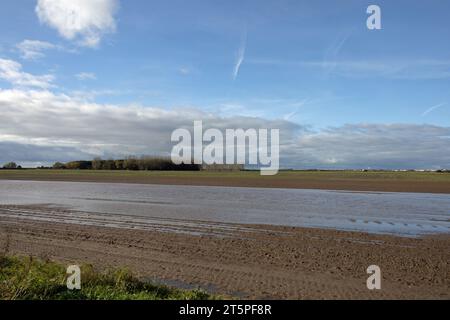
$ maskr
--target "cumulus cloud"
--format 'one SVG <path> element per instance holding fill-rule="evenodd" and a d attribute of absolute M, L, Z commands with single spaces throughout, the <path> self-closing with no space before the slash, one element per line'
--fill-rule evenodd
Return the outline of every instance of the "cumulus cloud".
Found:
<path fill-rule="evenodd" d="M 393 169 L 450 167 L 450 127 L 407 124 L 355 124 L 322 130 L 315 132 L 286 120 L 270 120 L 257 117 L 233 116 L 223 117 L 197 109 L 185 109 L 169 110 L 160 108 L 136 106 L 123 106 L 93 103 L 70 96 L 43 90 L 12 90 L 0 90 L 0 108 L 2 116 L 0 127 L 0 140 L 13 158 L 4 160 L 24 159 L 30 162 L 43 160 L 46 149 L 52 161 L 72 159 L 92 158 L 96 156 L 109 157 L 119 157 L 144 154 L 159 155 L 169 155 L 173 145 L 170 141 L 172 130 L 179 128 L 192 129 L 193 120 L 203 120 L 205 129 L 209 127 L 221 129 L 232 128 L 280 128 L 280 149 L 281 163 L 282 167 L 305 168 L 384 168 Z M 19 153 L 12 154 L 13 144 L 20 144 L 25 147 L 16 149 Z"/>
<path fill-rule="evenodd" d="M 150 154 L 169 155 L 173 144 L 169 141 L 172 131 L 178 128 L 186 128 L 191 129 L 194 120 L 204 120 L 205 127 L 212 127 L 221 129 L 238 127 L 249 128 L 276 128 L 283 127 L 286 134 L 297 129 L 298 125 L 280 120 L 272 121 L 258 118 L 240 117 L 231 117 L 223 118 L 195 109 L 187 109 L 167 110 L 160 108 L 98 104 L 79 100 L 67 95 L 55 94 L 49 91 L 13 90 L 0 90 L 0 108 L 3 120 L 0 130 L 0 141 L 7 141 L 45 146 L 60 146 L 77 148 L 81 152 L 103 156 L 108 155 L 113 155 L 117 157 L 133 154 Z"/>
<path fill-rule="evenodd" d="M 25 40 L 15 45 L 20 52 L 23 59 L 30 60 L 34 60 L 45 57 L 45 54 L 42 52 L 49 50 L 58 50 L 63 49 L 59 46 L 48 42 L 36 40 Z"/>
<path fill-rule="evenodd" d="M 79 0 L 75 1 L 71 0 L 38 0 L 36 8 L 36 14 L 41 22 L 57 30 L 60 35 L 66 39 L 71 40 L 76 40 L 81 46 L 95 47 L 99 44 L 103 35 L 107 33 L 113 33 L 116 29 L 116 24 L 114 16 L 118 8 L 118 0 Z"/>
<path fill-rule="evenodd" d="M 300 135 L 286 150 L 291 163 L 294 158 L 305 167 L 348 169 L 346 168 L 427 169 L 450 168 L 450 128 L 424 124 L 370 124 L 360 123 L 331 128 L 316 132 L 311 132 Z"/>
<path fill-rule="evenodd" d="M 88 72 L 82 72 L 75 75 L 77 79 L 82 80 L 96 80 L 96 75 L 94 73 Z"/>
<path fill-rule="evenodd" d="M 22 65 L 16 61 L 5 59 L 0 59 L 0 79 L 10 82 L 13 86 L 22 87 L 34 87 L 38 88 L 45 89 L 52 87 L 52 83 L 54 79 L 54 75 L 33 75 L 29 73 L 22 71 Z"/>

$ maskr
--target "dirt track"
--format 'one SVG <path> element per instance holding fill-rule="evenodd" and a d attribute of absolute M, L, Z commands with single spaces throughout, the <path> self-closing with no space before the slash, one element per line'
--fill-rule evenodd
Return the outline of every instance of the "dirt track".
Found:
<path fill-rule="evenodd" d="M 245 298 L 322 299 L 433 298 L 450 299 L 450 236 L 446 235 L 416 239 L 329 230 L 285 227 L 225 224 L 172 220 L 164 220 L 154 223 L 126 223 L 126 216 L 106 226 L 106 220 L 99 214 L 78 212 L 40 207 L 0 206 L 0 251 L 7 245 L 10 253 L 29 254 L 70 263 L 91 263 L 100 268 L 127 266 L 143 277 L 157 280 L 176 285 L 199 286 L 213 292 Z M 366 268 L 373 264 L 380 266 L 382 273 L 382 291 L 369 291 L 366 287 Z M 51 222 L 56 217 L 60 222 Z"/>

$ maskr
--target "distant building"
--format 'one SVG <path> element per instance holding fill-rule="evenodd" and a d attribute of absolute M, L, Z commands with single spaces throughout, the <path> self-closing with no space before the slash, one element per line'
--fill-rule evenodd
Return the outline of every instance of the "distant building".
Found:
<path fill-rule="evenodd" d="M 243 164 L 217 164 L 208 165 L 204 164 L 203 166 L 202 164 L 201 170 L 206 171 L 241 171 L 245 169 Z"/>

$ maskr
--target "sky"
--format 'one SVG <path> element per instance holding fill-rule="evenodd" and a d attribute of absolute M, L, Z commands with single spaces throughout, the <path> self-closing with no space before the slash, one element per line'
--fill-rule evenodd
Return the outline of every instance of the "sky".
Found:
<path fill-rule="evenodd" d="M 97 157 L 116 158 L 131 155 L 168 155 L 171 149 L 170 134 L 175 128 L 192 126 L 194 120 L 203 120 L 205 127 L 224 128 L 279 128 L 281 136 L 281 167 L 343 169 L 347 168 L 422 169 L 450 168 L 450 1 L 374 1 L 352 0 L 345 1 L 229 0 L 154 1 L 136 0 L 13 0 L 0 3 L 0 163 L 15 161 L 25 166 L 47 165 L 53 162 Z M 376 3 L 381 9 L 382 30 L 368 30 L 366 7 Z"/>

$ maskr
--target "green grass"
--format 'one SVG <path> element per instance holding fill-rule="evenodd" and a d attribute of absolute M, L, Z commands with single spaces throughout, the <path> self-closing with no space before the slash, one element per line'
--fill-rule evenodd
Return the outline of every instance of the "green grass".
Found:
<path fill-rule="evenodd" d="M 81 290 L 69 290 L 66 286 L 66 267 L 58 263 L 47 261 L 38 260 L 31 257 L 14 257 L 2 255 L 0 259 L 0 299 L 5 300 L 174 300 L 203 300 L 217 298 L 201 290 L 181 290 L 140 281 L 128 271 L 124 269 L 102 272 L 95 271 L 92 266 L 88 265 L 81 266 Z"/>

